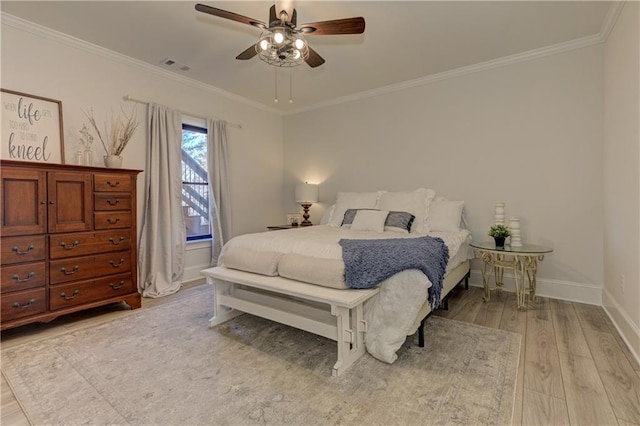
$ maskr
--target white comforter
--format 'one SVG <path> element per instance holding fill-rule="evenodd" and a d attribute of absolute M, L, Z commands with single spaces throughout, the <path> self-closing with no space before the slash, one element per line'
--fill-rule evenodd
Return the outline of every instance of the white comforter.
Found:
<path fill-rule="evenodd" d="M 391 363 L 397 359 L 396 351 L 401 347 L 408 335 L 415 334 L 414 321 L 427 296 L 431 281 L 419 270 L 405 270 L 380 283 L 380 294 L 366 303 L 364 307 L 365 320 L 369 323 L 364 345 L 370 354 L 380 360 Z M 299 254 L 324 259 L 342 259 L 342 250 L 338 243 L 341 238 L 361 239 L 414 238 L 424 236 L 423 234 L 405 234 L 390 232 L 379 233 L 360 231 L 353 231 L 339 227 L 322 225 L 299 229 L 275 231 L 238 236 L 229 241 L 223 248 L 217 266 L 224 266 L 225 253 L 231 248 L 243 248 L 258 251 Z M 457 232 L 435 233 L 431 235 L 442 238 L 449 249 L 450 259 L 458 252 L 463 244 L 469 240 L 470 233 L 467 229 Z"/>

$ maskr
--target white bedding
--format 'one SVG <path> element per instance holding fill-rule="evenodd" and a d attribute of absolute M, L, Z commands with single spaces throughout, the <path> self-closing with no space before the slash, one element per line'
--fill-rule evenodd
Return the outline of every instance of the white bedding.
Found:
<path fill-rule="evenodd" d="M 411 330 L 415 319 L 427 296 L 431 283 L 423 273 L 417 270 L 405 270 L 380 283 L 380 294 L 365 304 L 364 313 L 368 326 L 365 343 L 368 352 L 376 358 L 389 363 L 394 362 L 397 357 L 395 353 L 402 345 L 407 335 L 416 330 Z M 223 248 L 217 266 L 226 266 L 225 257 L 233 252 L 246 250 L 298 255 L 328 260 L 342 260 L 342 250 L 338 243 L 342 238 L 361 239 L 416 238 L 425 234 L 402 234 L 390 232 L 380 233 L 348 230 L 344 228 L 321 225 L 306 228 L 275 231 L 238 236 L 229 241 Z M 455 232 L 434 232 L 428 235 L 442 238 L 449 249 L 450 259 L 447 272 L 468 258 L 467 247 L 471 234 L 467 229 Z M 332 262 L 320 262 L 326 265 Z"/>

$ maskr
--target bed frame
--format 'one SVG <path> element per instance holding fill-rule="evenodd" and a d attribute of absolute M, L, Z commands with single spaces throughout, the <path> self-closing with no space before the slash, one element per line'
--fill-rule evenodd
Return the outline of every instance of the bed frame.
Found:
<path fill-rule="evenodd" d="M 201 271 L 214 291 L 214 315 L 209 321 L 209 327 L 213 327 L 244 313 L 248 313 L 323 336 L 337 342 L 337 359 L 332 371 L 332 376 L 339 376 L 365 353 L 364 336 L 367 330 L 367 325 L 363 315 L 363 304 L 379 292 L 378 288 L 353 290 L 335 289 L 301 282 L 277 276 L 272 277 L 221 267 L 215 267 Z M 450 291 L 463 281 L 468 289 L 469 261 L 465 261 L 448 273 L 443 282 L 443 300 L 445 304 Z M 414 323 L 413 329 L 419 329 L 419 345 L 424 347 L 424 321 L 431 310 L 429 304 L 425 302 Z"/>

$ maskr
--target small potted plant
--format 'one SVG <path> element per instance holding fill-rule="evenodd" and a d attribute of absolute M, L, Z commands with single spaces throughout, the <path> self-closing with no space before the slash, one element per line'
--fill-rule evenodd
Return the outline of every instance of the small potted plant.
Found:
<path fill-rule="evenodd" d="M 496 248 L 504 248 L 505 239 L 511 235 L 509 227 L 501 224 L 491 225 L 488 235 L 494 238 Z"/>

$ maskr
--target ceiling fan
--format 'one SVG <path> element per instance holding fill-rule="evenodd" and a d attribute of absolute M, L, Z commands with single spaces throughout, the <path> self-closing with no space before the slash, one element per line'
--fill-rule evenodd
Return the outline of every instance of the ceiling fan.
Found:
<path fill-rule="evenodd" d="M 269 23 L 267 24 L 261 21 L 224 10 L 201 4 L 196 4 L 195 9 L 201 12 L 253 26 L 263 30 L 256 44 L 251 46 L 237 56 L 237 60 L 248 60 L 257 55 L 265 62 L 271 65 L 281 67 L 291 67 L 300 65 L 305 61 L 312 69 L 321 65 L 326 61 L 317 52 L 308 46 L 305 35 L 335 35 L 360 34 L 364 32 L 365 26 L 365 18 L 357 17 L 308 23 L 297 26 L 297 14 L 290 1 L 277 1 L 269 10 Z"/>

